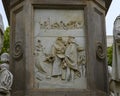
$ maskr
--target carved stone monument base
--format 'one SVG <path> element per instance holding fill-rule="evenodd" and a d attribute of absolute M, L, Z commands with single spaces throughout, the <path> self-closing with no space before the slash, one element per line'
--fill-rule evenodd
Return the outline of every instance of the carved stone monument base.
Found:
<path fill-rule="evenodd" d="M 10 61 L 11 70 L 14 76 L 14 82 L 12 90 L 12 96 L 107 96 L 108 92 L 107 79 L 107 75 L 106 50 L 106 44 L 105 25 L 104 27 L 105 21 L 105 17 L 106 9 L 105 2 L 108 0 L 48 0 L 10 0 L 11 15 L 11 49 L 10 47 L 11 55 L 11 63 Z"/>

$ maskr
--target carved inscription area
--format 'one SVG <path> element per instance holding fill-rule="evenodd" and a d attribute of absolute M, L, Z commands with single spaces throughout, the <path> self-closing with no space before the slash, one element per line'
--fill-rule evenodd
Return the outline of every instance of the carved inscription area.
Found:
<path fill-rule="evenodd" d="M 34 62 L 35 60 L 34 68 L 34 72 L 35 82 L 34 84 L 35 88 L 74 88 L 85 89 L 86 87 L 86 58 L 85 41 L 84 24 L 83 11 L 81 10 L 75 12 L 66 10 L 67 11 L 61 10 L 57 10 L 59 11 L 53 10 L 37 10 L 36 8 L 34 19 L 34 23 L 35 27 L 34 31 Z M 72 16 L 72 12 L 76 13 L 77 15 Z M 66 18 L 66 12 L 69 19 Z M 59 18 L 61 20 L 59 20 L 55 18 Z M 44 33 L 48 32 L 47 33 L 47 34 Z"/>
<path fill-rule="evenodd" d="M 52 23 L 50 19 L 51 18 L 47 18 L 47 21 L 43 21 L 43 23 L 39 22 L 40 26 L 40 29 L 57 29 L 66 30 L 75 29 L 79 29 L 83 27 L 83 22 L 81 21 L 70 21 L 65 23 L 64 21 L 54 22 Z"/>

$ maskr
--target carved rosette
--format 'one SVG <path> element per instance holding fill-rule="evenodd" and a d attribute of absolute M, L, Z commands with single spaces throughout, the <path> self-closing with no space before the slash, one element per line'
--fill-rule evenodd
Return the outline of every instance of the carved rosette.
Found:
<path fill-rule="evenodd" d="M 22 57 L 23 55 L 23 49 L 22 42 L 21 41 L 17 41 L 15 44 L 13 54 L 14 59 L 18 59 Z"/>
<path fill-rule="evenodd" d="M 100 59 L 104 59 L 105 57 L 105 52 L 102 42 L 97 42 L 96 47 L 96 56 Z"/>

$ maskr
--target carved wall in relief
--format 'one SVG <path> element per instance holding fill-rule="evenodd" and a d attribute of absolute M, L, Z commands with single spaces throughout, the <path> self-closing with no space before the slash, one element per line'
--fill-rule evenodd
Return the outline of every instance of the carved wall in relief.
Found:
<path fill-rule="evenodd" d="M 74 88 L 85 89 L 86 87 L 86 52 L 85 45 L 86 37 L 84 29 L 84 14 L 83 10 L 56 10 L 50 9 L 52 10 L 40 9 L 35 9 L 34 14 L 34 52 L 33 50 L 35 64 L 34 65 L 34 79 L 35 83 L 34 84 L 35 88 Z"/>

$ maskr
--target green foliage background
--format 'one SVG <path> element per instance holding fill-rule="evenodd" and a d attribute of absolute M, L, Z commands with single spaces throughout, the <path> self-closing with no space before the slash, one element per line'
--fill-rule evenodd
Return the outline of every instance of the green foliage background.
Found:
<path fill-rule="evenodd" d="M 2 50 L 1 49 L 0 55 L 5 52 L 8 53 L 9 53 L 10 43 L 10 27 L 7 27 L 4 33 L 4 38 Z"/>
<path fill-rule="evenodd" d="M 112 58 L 113 46 L 109 47 L 107 49 L 107 55 L 108 61 L 108 65 L 112 66 Z"/>

